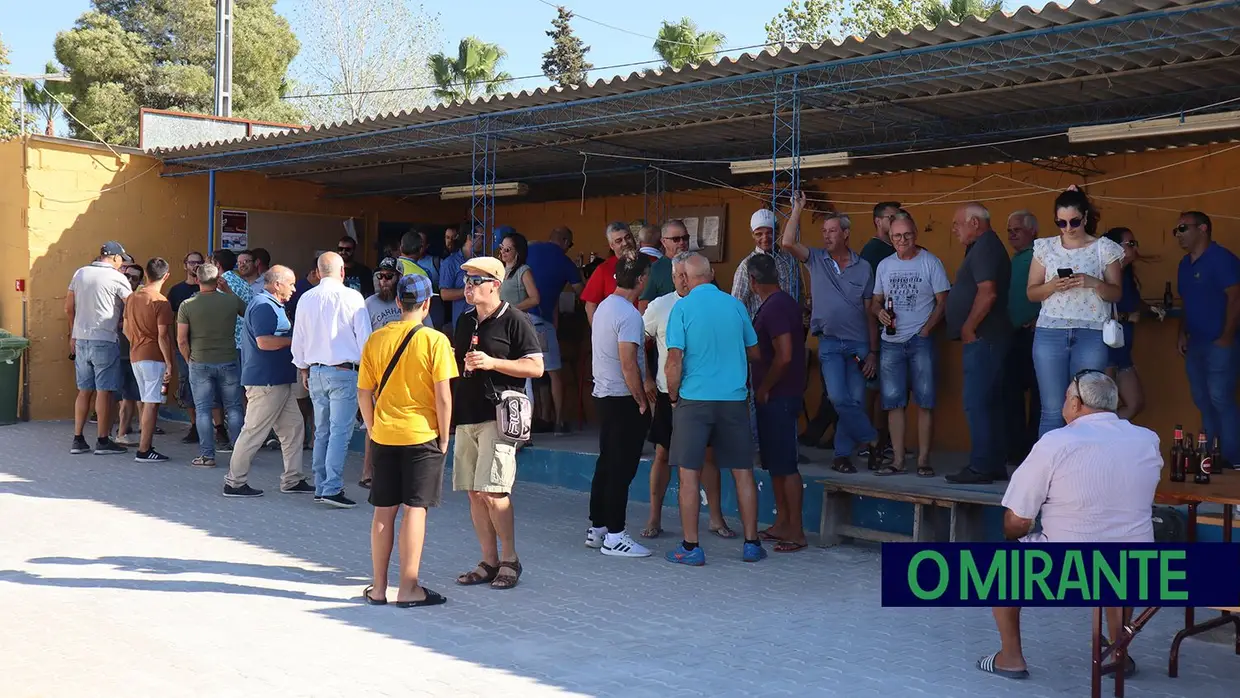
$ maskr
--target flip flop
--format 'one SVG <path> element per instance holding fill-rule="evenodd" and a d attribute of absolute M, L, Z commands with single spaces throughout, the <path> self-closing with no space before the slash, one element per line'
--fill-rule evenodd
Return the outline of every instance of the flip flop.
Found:
<path fill-rule="evenodd" d="M 371 596 L 371 591 L 373 591 L 373 585 L 369 585 L 364 589 L 363 598 L 366 604 L 377 606 L 387 605 L 388 601 L 386 599 L 376 599 Z"/>
<path fill-rule="evenodd" d="M 663 528 L 648 527 L 639 532 L 641 537 L 650 539 L 657 538 L 663 532 Z"/>
<path fill-rule="evenodd" d="M 886 465 L 888 466 L 883 466 L 874 471 L 874 475 L 879 476 L 889 476 L 902 475 L 907 473 L 906 469 L 902 467 L 898 468 L 892 465 Z"/>
<path fill-rule="evenodd" d="M 932 478 L 937 476 L 933 468 L 928 466 L 921 466 L 917 468 L 916 473 L 918 477 L 925 478 Z"/>
<path fill-rule="evenodd" d="M 800 543 L 792 541 L 779 541 L 773 548 L 774 551 L 780 553 L 792 553 L 809 547 L 807 543 Z"/>
<path fill-rule="evenodd" d="M 737 535 L 725 522 L 723 525 L 717 528 L 710 528 L 709 531 L 721 538 L 726 539 L 734 539 Z"/>
<path fill-rule="evenodd" d="M 995 661 L 999 653 L 996 652 L 979 659 L 976 666 L 979 670 L 1006 678 L 1021 680 L 1029 678 L 1029 673 L 1027 669 L 1021 670 L 1008 670 L 997 667 Z"/>
<path fill-rule="evenodd" d="M 759 539 L 763 541 L 779 543 L 782 539 L 770 533 L 770 529 L 766 529 L 759 531 Z"/>
<path fill-rule="evenodd" d="M 447 602 L 447 598 L 434 591 L 421 587 L 426 595 L 426 599 L 415 601 L 397 601 L 391 604 L 399 608 L 415 608 L 441 605 Z"/>
<path fill-rule="evenodd" d="M 365 489 L 370 489 L 372 482 L 372 478 L 366 478 L 359 480 L 358 485 Z"/>

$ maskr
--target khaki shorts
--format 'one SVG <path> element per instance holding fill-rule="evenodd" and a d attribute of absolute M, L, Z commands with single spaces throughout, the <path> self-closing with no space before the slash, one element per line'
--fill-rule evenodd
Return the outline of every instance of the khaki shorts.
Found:
<path fill-rule="evenodd" d="M 498 439 L 498 432 L 494 420 L 485 423 L 456 426 L 453 456 L 453 491 L 473 491 L 495 493 L 510 493 L 515 482 L 516 470 L 516 445 Z"/>

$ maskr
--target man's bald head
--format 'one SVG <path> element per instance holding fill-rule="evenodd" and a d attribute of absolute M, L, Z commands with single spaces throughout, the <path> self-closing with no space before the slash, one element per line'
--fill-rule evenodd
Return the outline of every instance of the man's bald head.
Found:
<path fill-rule="evenodd" d="M 263 274 L 265 290 L 283 303 L 287 302 L 291 297 L 295 288 L 296 277 L 293 271 L 287 267 L 280 265 L 274 265 Z"/>
<path fill-rule="evenodd" d="M 549 241 L 561 247 L 566 253 L 573 245 L 573 232 L 568 227 L 560 226 L 552 230 L 549 236 Z"/>
<path fill-rule="evenodd" d="M 342 257 L 335 252 L 325 252 L 318 258 L 317 267 L 320 278 L 335 278 L 343 280 L 343 275 L 344 263 Z"/>
<path fill-rule="evenodd" d="M 685 257 L 683 264 L 685 275 L 689 286 L 692 288 L 712 281 L 714 273 L 709 261 L 703 255 L 696 253 L 692 253 Z"/>

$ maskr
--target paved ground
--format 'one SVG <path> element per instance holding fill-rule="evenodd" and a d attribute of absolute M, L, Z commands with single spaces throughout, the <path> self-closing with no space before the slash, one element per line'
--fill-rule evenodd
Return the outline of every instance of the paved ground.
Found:
<path fill-rule="evenodd" d="M 455 588 L 451 579 L 478 559 L 462 496 L 448 494 L 446 506 L 433 512 L 423 581 L 451 599 L 443 608 L 410 610 L 364 606 L 357 600 L 369 570 L 367 506 L 344 512 L 322 508 L 303 495 L 269 494 L 279 479 L 275 453 L 261 454 L 251 481 L 270 495 L 254 502 L 221 498 L 223 472 L 190 469 L 188 448 L 161 443 L 179 462 L 160 466 L 137 464 L 128 457 L 70 456 L 67 425 L 43 423 L 0 427 L 0 695 L 9 698 L 76 696 L 308 697 L 313 696 L 778 696 L 1087 696 L 1088 610 L 1047 610 L 1026 614 L 1026 644 L 1034 679 L 1020 684 L 980 674 L 971 663 L 997 641 L 987 610 L 883 610 L 878 603 L 878 551 L 851 546 L 802 552 L 746 566 L 735 542 L 707 541 L 708 566 L 693 570 L 660 561 L 605 558 L 583 546 L 585 494 L 529 485 L 517 491 L 518 539 L 527 574 L 520 587 L 509 592 Z M 1178 614 L 1169 613 L 1152 624 L 1134 650 L 1144 672 L 1128 685 L 1128 696 L 1236 697 L 1240 660 L 1221 644 L 1190 642 L 1178 681 L 1165 677 L 1165 656 Z M 674 543 L 671 535 L 654 546 L 661 552 Z M 347 480 L 356 481 L 358 463 L 353 462 Z"/>

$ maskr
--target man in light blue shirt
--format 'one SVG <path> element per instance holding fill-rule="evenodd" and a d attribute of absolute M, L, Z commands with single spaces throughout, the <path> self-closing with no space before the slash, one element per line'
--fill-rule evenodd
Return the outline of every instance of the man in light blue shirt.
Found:
<path fill-rule="evenodd" d="M 439 292 L 443 302 L 451 302 L 451 317 L 444 322 L 445 328 L 454 328 L 458 319 L 471 307 L 466 301 L 464 291 L 466 274 L 461 270 L 461 265 L 474 256 L 476 251 L 481 251 L 483 243 L 483 233 L 476 229 L 472 234 L 465 235 L 460 248 L 451 254 L 442 261 L 439 272 Z M 448 334 L 453 335 L 449 329 Z"/>
<path fill-rule="evenodd" d="M 674 409 L 670 462 L 679 468 L 679 502 L 684 538 L 680 546 L 665 556 L 670 562 L 698 566 L 706 563 L 703 549 L 698 545 L 699 483 L 707 446 L 713 446 L 719 468 L 732 470 L 744 534 L 743 561 L 755 562 L 767 557 L 758 537 L 756 488 L 752 473 L 754 451 L 747 398 L 748 361 L 758 359 L 757 337 L 745 305 L 713 284 L 713 269 L 701 254 L 688 255 L 679 273 L 684 274 L 690 292 L 673 307 L 668 321 L 666 373 L 669 397 Z"/>

